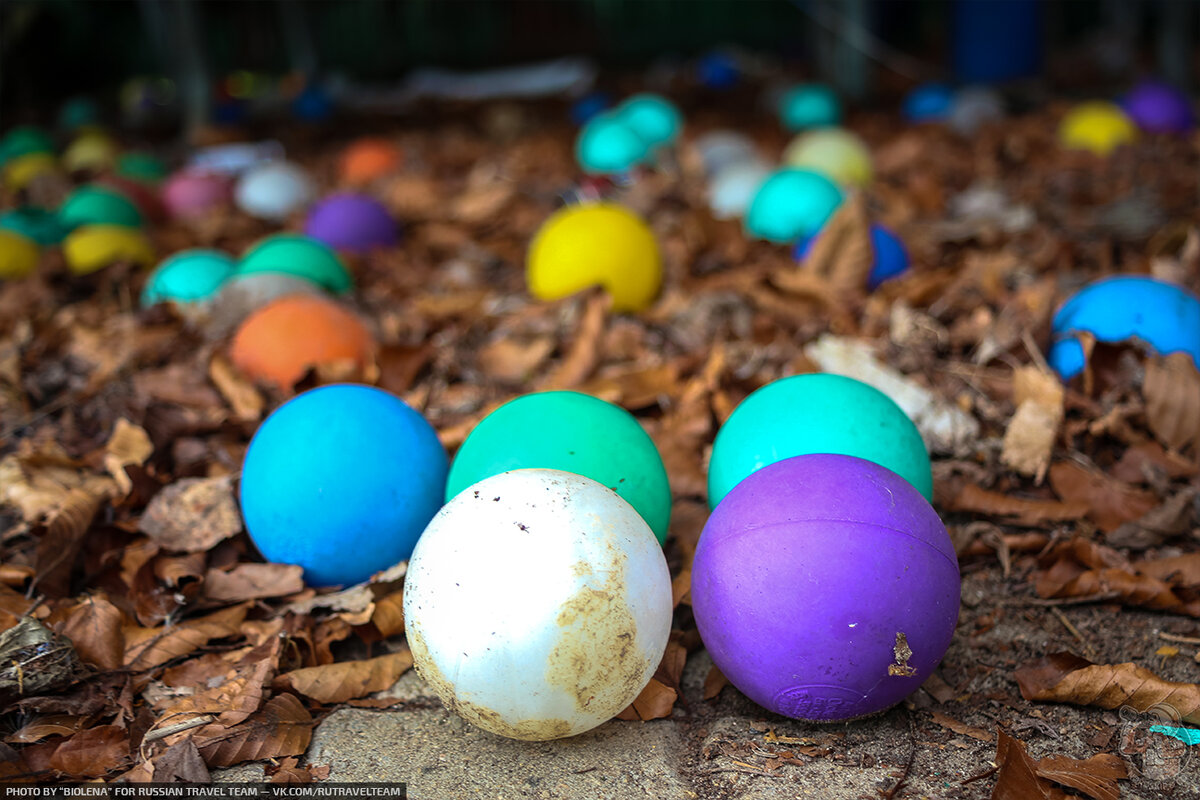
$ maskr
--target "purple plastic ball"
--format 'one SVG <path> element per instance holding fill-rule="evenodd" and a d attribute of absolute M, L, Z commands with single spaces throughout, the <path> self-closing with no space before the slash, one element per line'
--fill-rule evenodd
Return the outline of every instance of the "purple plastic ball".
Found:
<path fill-rule="evenodd" d="M 397 240 L 397 226 L 385 207 L 373 198 L 359 194 L 345 193 L 330 196 L 316 206 L 309 214 L 305 229 L 307 235 L 323 242 L 335 250 L 362 252 L 395 244 Z"/>
<path fill-rule="evenodd" d="M 1148 132 L 1185 133 L 1192 129 L 1196 120 L 1189 97 L 1172 86 L 1157 81 L 1147 80 L 1135 86 L 1124 99 L 1122 104 L 1129 115 L 1140 128 Z"/>
<path fill-rule="evenodd" d="M 956 555 L 947 531 L 929 503 L 899 475 L 872 462 L 845 455 L 819 454 L 793 457 L 765 467 L 743 480 L 717 506 L 700 536 L 692 570 L 691 601 L 699 632 L 714 662 L 731 683 L 756 703 L 784 716 L 818 722 L 844 721 L 884 711 L 917 689 L 939 664 L 953 637 L 959 609 L 960 579 Z"/>

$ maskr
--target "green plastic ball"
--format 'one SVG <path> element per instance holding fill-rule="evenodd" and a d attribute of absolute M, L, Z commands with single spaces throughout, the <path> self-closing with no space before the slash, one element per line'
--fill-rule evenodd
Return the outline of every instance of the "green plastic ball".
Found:
<path fill-rule="evenodd" d="M 787 130 L 794 132 L 816 127 L 834 126 L 840 122 L 842 112 L 840 102 L 836 94 L 830 87 L 819 84 L 806 84 L 789 88 L 779 99 L 779 110 L 781 121 Z"/>
<path fill-rule="evenodd" d="M 148 307 L 163 302 L 171 301 L 185 304 L 202 303 L 213 298 L 225 280 L 235 271 L 236 262 L 226 254 L 216 250 L 192 249 L 179 252 L 159 264 L 147 280 L 141 296 L 141 306 Z"/>
<path fill-rule="evenodd" d="M 653 531 L 660 544 L 666 541 L 671 507 L 671 492 L 665 467 L 651 438 L 628 411 L 595 397 L 567 390 L 526 394 L 496 409 L 479 423 L 459 448 L 450 470 L 445 497 L 447 501 L 479 481 L 503 472 L 527 468 L 557 469 L 582 475 L 609 487 L 634 507 Z"/>
<path fill-rule="evenodd" d="M 23 235 L 43 246 L 60 244 L 66 233 L 56 213 L 33 207 L 23 207 L 0 213 L 0 229 L 8 230 Z"/>
<path fill-rule="evenodd" d="M 607 174 L 623 172 L 646 159 L 649 153 L 649 145 L 635 130 L 613 114 L 601 114 L 590 120 L 581 130 L 576 142 L 576 156 L 580 165 L 586 172 L 594 174 Z"/>
<path fill-rule="evenodd" d="M 266 237 L 250 247 L 244 254 L 234 274 L 238 277 L 261 273 L 283 273 L 307 280 L 334 294 L 343 294 L 351 289 L 353 281 L 344 264 L 334 251 L 320 241 L 304 235 L 284 233 Z"/>
<path fill-rule="evenodd" d="M 134 203 L 122 194 L 112 189 L 96 186 L 83 186 L 75 191 L 65 200 L 58 213 L 60 224 L 69 231 L 84 225 L 114 225 L 137 228 L 141 227 L 143 222 L 142 215 Z"/>
<path fill-rule="evenodd" d="M 749 475 L 773 463 L 799 455 L 826 453 L 856 456 L 876 463 L 901 475 L 928 500 L 932 500 L 933 484 L 929 455 L 915 425 L 892 399 L 875 388 L 851 378 L 825 373 L 811 373 L 780 379 L 757 389 L 739 405 L 718 432 L 711 455 L 708 476 L 709 507 L 715 508 L 724 496 Z"/>
<path fill-rule="evenodd" d="M 48 134 L 35 126 L 19 126 L 10 130 L 0 141 L 0 164 L 21 156 L 33 153 L 48 153 L 53 154 L 55 150 L 54 142 Z"/>
<path fill-rule="evenodd" d="M 631 128 L 648 146 L 653 147 L 670 144 L 678 139 L 683 123 L 682 115 L 676 106 L 667 99 L 655 94 L 644 93 L 632 96 L 618 107 L 614 113 L 618 120 Z"/>
<path fill-rule="evenodd" d="M 787 243 L 814 235 L 836 211 L 843 199 L 842 192 L 834 182 L 824 175 L 808 169 L 784 168 L 770 175 L 752 199 L 745 218 L 745 228 L 749 234 L 772 242 Z"/>
<path fill-rule="evenodd" d="M 145 183 L 158 183 L 166 179 L 168 171 L 164 162 L 151 154 L 138 152 L 129 152 L 119 156 L 116 163 L 116 174 L 128 178 Z"/>

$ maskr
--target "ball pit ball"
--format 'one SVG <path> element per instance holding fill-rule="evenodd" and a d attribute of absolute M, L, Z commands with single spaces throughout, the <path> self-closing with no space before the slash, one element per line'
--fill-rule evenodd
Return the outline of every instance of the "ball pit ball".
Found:
<path fill-rule="evenodd" d="M 25 277 L 33 273 L 36 269 L 39 257 L 39 250 L 38 243 L 31 238 L 13 230 L 0 228 L 0 280 L 9 280 Z"/>
<path fill-rule="evenodd" d="M 611 98 L 607 93 L 600 91 L 591 91 L 572 103 L 569 110 L 569 116 L 572 122 L 581 126 L 587 123 L 593 118 L 607 110 L 612 104 Z"/>
<path fill-rule="evenodd" d="M 115 163 L 119 149 L 116 142 L 107 134 L 99 131 L 89 131 L 79 135 L 63 152 L 61 160 L 64 168 L 71 172 L 82 171 L 101 171 L 109 168 Z"/>
<path fill-rule="evenodd" d="M 281 273 L 304 279 L 334 294 L 342 294 L 352 289 L 353 281 L 343 262 L 329 246 L 311 237 L 297 234 L 283 233 L 266 237 L 247 249 L 238 265 L 236 276 L 242 277 L 254 274 Z"/>
<path fill-rule="evenodd" d="M 7 230 L 24 236 L 43 246 L 55 245 L 61 242 L 65 234 L 56 213 L 30 206 L 25 206 L 0 213 L 0 229 Z"/>
<path fill-rule="evenodd" d="M 732 219 L 742 216 L 763 184 L 771 174 L 772 170 L 766 163 L 758 161 L 749 161 L 731 165 L 719 172 L 709 181 L 707 195 L 709 207 L 716 219 Z"/>
<path fill-rule="evenodd" d="M 394 245 L 398 237 L 396 224 L 385 207 L 372 197 L 360 194 L 343 193 L 330 196 L 315 206 L 307 218 L 305 233 L 312 238 L 325 243 L 335 250 L 362 253 Z"/>
<path fill-rule="evenodd" d="M 692 569 L 691 602 L 699 633 L 717 668 L 745 695 L 770 711 L 798 719 L 821 722 L 844 721 L 878 713 L 901 701 L 930 677 L 947 650 L 954 632 L 959 608 L 960 578 L 955 552 L 948 534 L 931 505 L 903 478 L 872 462 L 844 455 L 814 454 L 785 459 L 762 469 L 738 484 L 711 515 L 700 537 Z"/>
<path fill-rule="evenodd" d="M 66 229 L 73 229 L 83 225 L 124 226 L 134 228 L 142 227 L 143 219 L 142 214 L 131 200 L 116 190 L 96 185 L 88 185 L 75 190 L 64 202 L 59 210 L 59 221 Z"/>
<path fill-rule="evenodd" d="M 1157 81 L 1147 80 L 1138 84 L 1123 99 L 1121 105 L 1132 120 L 1138 127 L 1147 132 L 1181 134 L 1189 131 L 1195 126 L 1195 114 L 1189 97 L 1184 93 L 1167 84 Z"/>
<path fill-rule="evenodd" d="M 805 84 L 789 88 L 779 97 L 779 114 L 785 129 L 794 132 L 813 128 L 837 125 L 841 119 L 842 113 L 840 101 L 832 88 L 819 84 Z"/>
<path fill-rule="evenodd" d="M 645 93 L 629 97 L 614 112 L 617 118 L 631 129 L 651 148 L 670 144 L 678 139 L 683 123 L 683 118 L 678 108 L 671 102 L 660 95 Z"/>
<path fill-rule="evenodd" d="M 656 671 L 669 638 L 672 615 L 671 579 L 661 548 L 641 516 L 614 492 L 589 478 L 556 470 L 528 469 L 494 475 L 457 494 L 432 520 L 414 549 L 405 579 L 404 608 L 407 635 L 417 671 L 449 708 L 480 728 L 514 739 L 548 740 L 582 733 L 612 718 L 635 699 Z"/>
<path fill-rule="evenodd" d="M 233 182 L 227 176 L 217 173 L 186 169 L 175 173 L 166 181 L 162 191 L 162 199 L 171 216 L 177 219 L 197 219 L 233 201 Z"/>
<path fill-rule="evenodd" d="M 306 581 L 313 586 L 351 585 L 407 559 L 421 532 L 440 507 L 448 460 L 432 426 L 418 413 L 388 392 L 368 386 L 340 384 L 311 389 L 282 405 L 262 423 L 247 449 L 241 479 L 240 502 L 248 533 L 266 560 L 303 566 Z"/>
<path fill-rule="evenodd" d="M 590 174 L 608 174 L 625 172 L 648 158 L 650 146 L 637 132 L 613 113 L 607 112 L 596 116 L 583 126 L 576 141 L 575 151 L 577 160 L 584 171 Z"/>
<path fill-rule="evenodd" d="M 177 252 L 159 264 L 147 279 L 140 300 L 142 306 L 147 307 L 164 302 L 187 304 L 203 303 L 213 299 L 223 283 L 235 270 L 235 261 L 224 253 L 216 250 L 193 249 Z"/>
<path fill-rule="evenodd" d="M 1077 105 L 1064 116 L 1059 127 L 1058 134 L 1061 144 L 1068 149 L 1085 150 L 1100 156 L 1107 156 L 1119 146 L 1133 142 L 1138 135 L 1133 120 L 1118 106 L 1106 101 L 1091 101 Z"/>
<path fill-rule="evenodd" d="M 824 128 L 805 132 L 796 137 L 785 150 L 782 162 L 788 166 L 803 169 L 808 169 L 824 174 L 842 187 L 850 188 L 866 186 L 870 181 L 873 173 L 870 150 L 862 139 L 855 134 L 842 128 Z"/>
<path fill-rule="evenodd" d="M 276 299 L 254 312 L 244 320 L 234 337 L 231 347 L 231 360 L 246 376 L 287 389 L 294 387 L 311 368 L 338 362 L 350 362 L 362 369 L 372 357 L 374 346 L 371 334 L 357 316 L 329 299 L 307 295 L 293 295 Z"/>
<path fill-rule="evenodd" d="M 786 168 L 773 172 L 762 184 L 749 205 L 745 218 L 745 229 L 751 235 L 774 242 L 787 243 L 814 235 L 836 211 L 843 199 L 842 192 L 835 183 L 823 174 L 806 169 Z"/>
<path fill-rule="evenodd" d="M 1005 105 L 1003 97 L 993 90 L 985 87 L 969 87 L 956 93 L 947 117 L 947 124 L 959 134 L 965 136 L 972 136 L 985 124 L 1002 119 L 1005 115 Z"/>
<path fill-rule="evenodd" d="M 343 152 L 339 167 L 340 177 L 344 183 L 352 185 L 364 185 L 385 176 L 398 168 L 404 159 L 400 147 L 387 139 L 365 137 L 354 141 Z"/>
<path fill-rule="evenodd" d="M 947 85 L 936 83 L 927 83 L 913 89 L 905 98 L 902 110 L 905 117 L 911 123 L 941 122 L 947 118 L 953 106 L 956 93 Z"/>
<path fill-rule="evenodd" d="M 25 155 L 36 153 L 52 154 L 56 151 L 53 139 L 44 131 L 34 126 L 18 126 L 9 130 L 0 141 L 0 164 Z"/>
<path fill-rule="evenodd" d="M 830 453 L 850 455 L 878 463 L 902 476 L 928 500 L 932 498 L 933 482 L 929 455 L 916 426 L 892 399 L 870 385 L 848 377 L 825 373 L 809 373 L 775 380 L 753 392 L 740 403 L 718 431 L 709 461 L 708 490 L 710 507 L 715 507 L 747 476 L 783 459 L 815 453 Z"/>
<path fill-rule="evenodd" d="M 666 471 L 655 444 L 634 417 L 623 408 L 590 395 L 566 390 L 526 394 L 497 408 L 474 428 L 456 453 L 447 482 L 445 499 L 449 500 L 472 484 L 498 473 L 525 468 L 558 469 L 582 475 L 607 486 L 632 505 L 645 520 L 661 544 L 666 541 L 672 499 Z"/>
<path fill-rule="evenodd" d="M 249 169 L 237 182 L 234 192 L 235 200 L 239 208 L 250 216 L 270 222 L 283 222 L 290 216 L 308 206 L 316 198 L 316 184 L 303 168 L 288 162 L 271 162 Z"/>
<path fill-rule="evenodd" d="M 563 208 L 551 215 L 537 232 L 531 244 L 527 260 L 526 277 L 530 293 L 541 300 L 553 300 L 568 296 L 593 286 L 603 286 L 611 297 L 613 311 L 638 311 L 649 307 L 657 295 L 662 281 L 662 259 L 654 233 L 644 221 L 633 212 L 619 205 L 608 203 L 597 203 Z"/>
<path fill-rule="evenodd" d="M 873 255 L 873 260 L 867 283 L 868 289 L 873 291 L 886 281 L 907 271 L 910 264 L 910 258 L 902 240 L 895 234 L 883 226 L 873 222 L 868 229 Z M 811 251 L 816 242 L 821 237 L 818 235 L 798 242 L 794 250 L 794 256 L 797 261 L 803 261 Z"/>
<path fill-rule="evenodd" d="M 1098 342 L 1115 343 L 1137 340 L 1155 354 L 1164 355 L 1185 351 L 1200 368 L 1200 298 L 1182 287 L 1146 276 L 1136 275 L 1120 275 L 1098 280 L 1079 290 L 1055 314 L 1052 321 L 1052 344 L 1047 357 L 1051 366 L 1063 380 L 1069 380 L 1083 371 L 1086 364 L 1085 352 L 1079 338 L 1080 334 L 1091 334 Z"/>
<path fill-rule="evenodd" d="M 134 151 L 121 154 L 116 160 L 116 174 L 126 178 L 148 184 L 156 184 L 164 180 L 167 176 L 167 168 L 161 159 L 148 153 Z"/>
<path fill-rule="evenodd" d="M 167 211 L 162 201 L 161 194 L 157 187 L 113 173 L 106 173 L 97 178 L 95 185 L 121 194 L 134 204 L 144 221 L 160 223 L 167 219 Z"/>
<path fill-rule="evenodd" d="M 58 161 L 53 154 L 37 152 L 18 156 L 6 162 L 3 170 L 5 184 L 8 189 L 14 192 L 22 191 L 37 179 L 43 176 L 58 174 Z"/>
<path fill-rule="evenodd" d="M 137 229 L 120 225 L 106 225 L 98 224 L 79 227 L 67 236 L 62 243 L 63 255 L 69 270 L 76 275 L 90 274 L 117 262 L 128 262 L 145 267 L 153 265 L 156 259 L 153 246 L 144 233 Z"/>
<path fill-rule="evenodd" d="M 752 139 L 741 133 L 730 130 L 716 130 L 697 137 L 692 146 L 705 174 L 709 176 L 713 176 L 736 164 L 755 162 L 761 162 L 757 147 Z"/>

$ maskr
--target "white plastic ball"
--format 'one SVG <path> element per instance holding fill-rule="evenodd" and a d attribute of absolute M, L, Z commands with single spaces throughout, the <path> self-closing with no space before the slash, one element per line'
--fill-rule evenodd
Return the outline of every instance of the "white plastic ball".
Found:
<path fill-rule="evenodd" d="M 713 176 L 708 185 L 708 201 L 714 217 L 721 219 L 732 219 L 742 216 L 763 183 L 771 173 L 771 169 L 765 162 L 757 160 L 734 163 Z"/>
<path fill-rule="evenodd" d="M 251 216 L 271 222 L 283 222 L 292 214 L 303 209 L 315 199 L 317 193 L 316 184 L 303 168 L 288 162 L 273 162 L 256 167 L 245 173 L 238 182 L 235 191 L 235 200 L 240 209 Z"/>
<path fill-rule="evenodd" d="M 701 160 L 706 175 L 712 176 L 735 164 L 762 160 L 754 143 L 749 137 L 737 132 L 726 130 L 716 130 L 698 137 L 693 145 Z"/>
<path fill-rule="evenodd" d="M 969 87 L 956 92 L 947 120 L 950 127 L 963 136 L 973 135 L 984 124 L 1002 119 L 1005 115 L 1005 106 L 1003 98 L 996 91 L 983 87 Z"/>
<path fill-rule="evenodd" d="M 547 740 L 578 734 L 600 725 L 627 707 L 647 684 L 657 668 L 668 641 L 672 616 L 671 581 L 662 549 L 642 517 L 610 488 L 582 476 L 556 470 L 528 469 L 497 474 L 462 491 L 436 515 L 418 541 L 407 570 L 404 595 L 406 631 L 417 671 L 452 711 L 489 732 L 516 739 Z"/>

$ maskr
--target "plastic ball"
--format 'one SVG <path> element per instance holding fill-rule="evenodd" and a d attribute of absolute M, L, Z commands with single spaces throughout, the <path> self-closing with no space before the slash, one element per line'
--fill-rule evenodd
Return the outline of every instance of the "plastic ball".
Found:
<path fill-rule="evenodd" d="M 351 143 L 342 154 L 339 168 L 341 179 L 344 183 L 355 185 L 367 184 L 390 173 L 399 167 L 403 159 L 403 154 L 400 148 L 390 140 L 381 138 L 361 138 Z"/>
<path fill-rule="evenodd" d="M 716 130 L 698 137 L 692 145 L 701 162 L 705 174 L 713 176 L 737 164 L 754 162 L 759 163 L 762 159 L 754 142 L 748 137 L 738 132 L 729 130 Z"/>
<path fill-rule="evenodd" d="M 55 213 L 33 207 L 23 207 L 0 213 L 0 229 L 10 231 L 32 240 L 39 245 L 46 246 L 59 244 L 66 234 Z"/>
<path fill-rule="evenodd" d="M 1085 352 L 1078 338 L 1081 333 L 1091 334 L 1098 342 L 1113 343 L 1137 340 L 1155 354 L 1166 355 L 1176 352 L 1187 352 L 1200 368 L 1200 298 L 1184 288 L 1146 276 L 1122 275 L 1098 280 L 1082 288 L 1059 309 L 1052 321 L 1052 343 L 1047 360 L 1063 380 L 1068 380 L 1082 372 L 1086 364 Z"/>
<path fill-rule="evenodd" d="M 593 91 L 576 100 L 570 107 L 570 119 L 577 125 L 584 125 L 592 119 L 607 110 L 612 104 L 611 97 L 606 93 L 598 91 Z"/>
<path fill-rule="evenodd" d="M 39 260 L 39 248 L 36 241 L 16 231 L 0 228 L 0 280 L 8 280 L 26 277 L 35 271 Z"/>
<path fill-rule="evenodd" d="M 67 147 L 62 156 L 62 164 L 69 171 L 73 172 L 85 170 L 100 171 L 110 168 L 115 162 L 119 148 L 114 140 L 105 133 L 94 131 L 81 134 Z"/>
<path fill-rule="evenodd" d="M 614 112 L 617 119 L 630 128 L 645 142 L 652 148 L 673 143 L 679 136 L 683 123 L 683 118 L 678 108 L 666 98 L 655 94 L 643 93 L 628 98 Z"/>
<path fill-rule="evenodd" d="M 880 224 L 870 224 L 869 233 L 873 254 L 873 260 L 866 287 L 872 291 L 879 287 L 882 283 L 907 271 L 910 264 L 908 252 L 900 238 Z M 793 253 L 797 261 L 803 261 L 811 251 L 815 243 L 820 237 L 819 233 L 815 236 L 798 242 Z"/>
<path fill-rule="evenodd" d="M 271 162 L 252 168 L 241 177 L 235 188 L 235 200 L 240 209 L 251 216 L 270 222 L 283 222 L 292 214 L 308 206 L 316 198 L 316 185 L 307 172 L 297 165 L 286 162 Z"/>
<path fill-rule="evenodd" d="M 166 182 L 162 191 L 163 201 L 172 217 L 179 219 L 198 219 L 231 202 L 233 198 L 233 182 L 227 176 L 217 173 L 194 170 L 183 170 L 173 174 Z"/>
<path fill-rule="evenodd" d="M 842 192 L 834 182 L 824 175 L 807 169 L 785 168 L 774 172 L 765 180 L 752 200 L 745 216 L 745 226 L 748 234 L 771 241 L 784 243 L 814 235 L 836 211 L 843 199 Z"/>
<path fill-rule="evenodd" d="M 148 153 L 136 152 L 127 152 L 117 158 L 115 170 L 117 175 L 140 182 L 152 184 L 160 182 L 167 177 L 167 169 L 162 160 Z"/>
<path fill-rule="evenodd" d="M 575 146 L 577 160 L 585 171 L 592 174 L 604 174 L 624 172 L 647 159 L 649 152 L 649 145 L 636 131 L 612 113 L 604 113 L 593 118 L 581 130 Z"/>
<path fill-rule="evenodd" d="M 127 197 L 118 191 L 98 185 L 88 185 L 78 189 L 67 198 L 59 209 L 59 218 L 62 225 L 69 230 L 84 225 L 96 225 L 119 226 L 138 228 L 143 224 L 143 216 L 134 203 Z"/>
<path fill-rule="evenodd" d="M 1173 133 L 1186 133 L 1195 126 L 1195 115 L 1190 98 L 1182 92 L 1167 84 L 1158 81 L 1146 80 L 1135 86 L 1123 100 L 1121 105 L 1136 125 L 1143 130 L 1150 132 Z"/>
<path fill-rule="evenodd" d="M 361 253 L 394 245 L 397 240 L 397 224 L 383 205 L 372 197 L 360 194 L 343 193 L 330 196 L 318 204 L 310 211 L 305 228 L 305 233 L 314 239 L 321 241 L 335 249 Z"/>
<path fill-rule="evenodd" d="M 1137 136 L 1136 128 L 1132 121 L 1118 105 L 1104 101 L 1091 101 L 1077 105 L 1067 113 L 1061 121 L 1058 133 L 1061 144 L 1070 149 L 1086 150 L 1101 156 L 1106 156 L 1121 145 L 1133 142 Z"/>
<path fill-rule="evenodd" d="M 440 506 L 448 459 L 432 427 L 420 414 L 389 393 L 369 386 L 341 384 L 312 389 L 283 404 L 265 420 L 251 440 L 243 465 L 239 497 L 247 531 L 262 555 L 269 561 L 301 565 L 308 584 L 319 586 L 355 584 L 408 558 L 420 534 Z"/>
<path fill-rule="evenodd" d="M 826 373 L 812 373 L 788 377 L 766 384 L 744 399 L 721 427 L 714 442 L 708 473 L 709 507 L 716 507 L 736 485 L 753 473 L 779 461 L 796 456 L 817 453 L 837 453 L 866 459 L 896 472 L 915 487 L 926 499 L 932 499 L 933 481 L 929 456 L 917 427 L 892 399 L 873 387 L 852 378 Z"/>
<path fill-rule="evenodd" d="M 913 89 L 906 97 L 903 103 L 903 115 L 911 123 L 939 122 L 945 120 L 951 111 L 955 97 L 954 91 L 947 85 L 935 83 L 927 83 Z"/>
<path fill-rule="evenodd" d="M 260 273 L 282 273 L 302 278 L 334 294 L 342 294 L 352 289 L 353 281 L 342 260 L 324 243 L 305 235 L 282 233 L 266 237 L 253 245 L 243 255 L 236 274 L 242 276 Z"/>
<path fill-rule="evenodd" d="M 301 91 L 292 101 L 291 108 L 293 113 L 298 119 L 308 122 L 318 122 L 326 120 L 332 116 L 334 109 L 333 99 L 324 87 L 314 84 L 310 84 Z"/>
<path fill-rule="evenodd" d="M 110 172 L 97 177 L 94 185 L 117 192 L 132 202 L 142 216 L 144 223 L 158 223 L 166 220 L 167 212 L 162 200 L 158 187 Z"/>
<path fill-rule="evenodd" d="M 87 275 L 117 262 L 129 262 L 145 267 L 151 266 L 155 260 L 154 248 L 143 232 L 137 229 L 120 225 L 95 224 L 78 227 L 63 240 L 62 247 L 65 260 L 70 271 L 77 275 Z"/>
<path fill-rule="evenodd" d="M 37 152 L 18 156 L 6 162 L 3 169 L 5 184 L 10 191 L 16 192 L 24 190 L 36 179 L 42 176 L 58 173 L 59 169 L 58 161 L 53 154 Z"/>
<path fill-rule="evenodd" d="M 79 128 L 97 123 L 99 119 L 99 111 L 94 101 L 89 98 L 80 96 L 71 98 L 64 102 L 59 111 L 58 118 L 59 127 L 68 131 L 73 131 Z"/>
<path fill-rule="evenodd" d="M 661 544 L 666 541 L 672 498 L 666 470 L 654 443 L 634 417 L 623 408 L 593 396 L 569 391 L 551 391 L 524 395 L 501 406 L 482 420 L 464 441 L 453 461 L 446 489 L 447 501 L 473 483 L 502 472 L 527 468 L 560 469 L 590 478 L 612 489 L 635 508 L 650 527 Z"/>
<path fill-rule="evenodd" d="M 616 311 L 638 311 L 649 307 L 658 293 L 662 279 L 662 260 L 655 237 L 649 226 L 630 210 L 616 204 L 598 203 L 560 209 L 544 222 L 532 241 L 528 255 L 526 275 L 530 292 L 541 300 L 555 300 L 597 285 L 603 286 L 612 298 L 612 308 Z"/>
<path fill-rule="evenodd" d="M 432 520 L 415 547 L 405 579 L 404 608 L 407 635 L 417 671 L 449 708 L 480 728 L 515 739 L 548 740 L 582 733 L 609 720 L 633 702 L 656 671 L 669 638 L 672 614 L 671 581 L 662 550 L 642 518 L 614 492 L 589 478 L 554 470 L 532 469 L 498 474 L 458 494 Z"/>
<path fill-rule="evenodd" d="M 772 173 L 772 169 L 764 162 L 755 160 L 734 164 L 715 174 L 708 184 L 707 197 L 710 209 L 716 219 L 731 219 L 742 216 L 763 184 Z"/>
<path fill-rule="evenodd" d="M 691 601 L 699 633 L 717 668 L 747 697 L 771 711 L 793 718 L 823 722 L 845 721 L 881 712 L 905 698 L 929 678 L 949 647 L 959 613 L 960 579 L 956 555 L 947 531 L 928 502 L 905 479 L 870 461 L 838 454 L 813 454 L 782 460 L 755 473 L 735 487 L 709 518 L 699 540 L 692 568 Z"/>
<path fill-rule="evenodd" d="M 181 304 L 203 303 L 213 299 L 223 283 L 234 271 L 236 262 L 226 254 L 215 250 L 193 249 L 178 252 L 159 264 L 148 278 L 141 294 L 141 306 L 146 307 L 169 301 Z"/>
<path fill-rule="evenodd" d="M 0 164 L 4 164 L 12 159 L 25 155 L 36 153 L 53 154 L 55 150 L 54 143 L 50 136 L 40 129 L 34 126 L 19 126 L 9 130 L 0 141 Z"/>
<path fill-rule="evenodd" d="M 819 84 L 806 84 L 790 88 L 781 95 L 779 101 L 779 114 L 784 127 L 790 131 L 799 131 L 813 128 L 837 125 L 841 121 L 842 113 L 841 105 L 837 95 L 830 87 Z"/>
<path fill-rule="evenodd" d="M 700 83 L 708 88 L 722 90 L 732 88 L 738 84 L 740 77 L 740 70 L 736 59 L 726 53 L 718 52 L 711 52 L 700 59 L 697 65 L 697 77 Z"/>
<path fill-rule="evenodd" d="M 372 357 L 374 344 L 371 334 L 357 316 L 329 299 L 309 295 L 293 295 L 276 299 L 254 312 L 243 321 L 232 341 L 230 352 L 233 364 L 250 378 L 290 390 L 313 368 L 338 362 L 350 362 L 362 369 Z"/>
<path fill-rule="evenodd" d="M 964 136 L 974 135 L 985 124 L 1002 119 L 1005 115 L 1005 106 L 1003 98 L 993 90 L 982 87 L 973 87 L 960 90 L 956 93 L 947 118 L 948 125 L 958 133 Z"/>
<path fill-rule="evenodd" d="M 802 133 L 791 142 L 784 152 L 783 163 L 787 166 L 815 171 L 824 174 L 843 187 L 863 187 L 871 181 L 873 171 L 870 150 L 862 139 L 855 134 L 842 128 L 823 128 Z"/>

